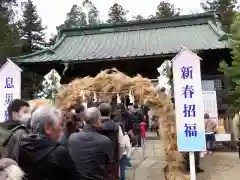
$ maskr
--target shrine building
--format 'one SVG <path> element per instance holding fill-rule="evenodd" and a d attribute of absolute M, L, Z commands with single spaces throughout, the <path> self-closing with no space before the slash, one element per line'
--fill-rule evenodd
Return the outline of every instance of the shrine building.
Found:
<path fill-rule="evenodd" d="M 226 90 L 227 82 L 223 74 L 218 71 L 219 62 L 223 59 L 231 63 L 230 51 L 227 47 L 227 41 L 222 40 L 226 35 L 221 29 L 214 13 L 203 13 L 201 14 L 187 15 L 175 17 L 150 20 L 132 21 L 116 24 L 102 24 L 95 26 L 89 26 L 77 28 L 66 29 L 60 30 L 57 42 L 53 47 L 34 53 L 18 57 L 10 58 L 17 61 L 21 66 L 26 67 L 31 71 L 44 75 L 54 68 L 61 74 L 64 72 L 61 84 L 69 83 L 73 78 L 95 75 L 101 70 L 114 67 L 130 76 L 138 74 L 151 79 L 156 79 L 159 75 L 157 68 L 166 60 L 170 60 L 180 51 L 182 46 L 188 48 L 202 58 L 201 66 L 203 90 L 216 90 L 218 98 L 218 107 L 219 111 L 224 111 L 228 108 Z"/>

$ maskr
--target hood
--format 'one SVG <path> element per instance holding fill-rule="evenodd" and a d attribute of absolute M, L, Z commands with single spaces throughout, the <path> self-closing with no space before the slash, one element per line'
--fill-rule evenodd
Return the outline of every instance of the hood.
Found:
<path fill-rule="evenodd" d="M 0 123 L 0 145 L 5 145 L 8 141 L 12 134 L 12 131 L 11 130 L 20 125 L 21 125 L 19 121 L 8 120 L 2 123 Z"/>
<path fill-rule="evenodd" d="M 101 122 L 104 123 L 110 121 L 111 121 L 110 117 L 104 116 L 101 117 Z"/>
<path fill-rule="evenodd" d="M 35 164 L 39 161 L 43 159 L 45 157 L 55 149 L 57 145 L 57 143 L 53 142 L 49 137 L 36 135 L 35 134 L 31 134 L 21 140 L 19 144 L 19 161 L 21 161 L 25 164 L 30 164 L 34 165 Z"/>
<path fill-rule="evenodd" d="M 7 130 L 11 130 L 16 127 L 20 125 L 21 125 L 20 121 L 8 120 L 2 123 L 0 123 L 0 127 L 2 127 L 2 128 Z"/>
<path fill-rule="evenodd" d="M 122 120 L 122 111 L 118 110 L 118 112 L 117 110 L 113 119 L 114 122 L 118 123 L 122 122 L 123 118 Z"/>
<path fill-rule="evenodd" d="M 102 120 L 101 129 L 100 127 L 101 131 L 116 131 L 117 126 L 118 127 L 116 123 L 112 120 L 109 118 L 102 118 Z"/>
<path fill-rule="evenodd" d="M 6 158 L 2 158 L 4 159 L 0 159 L 0 180 L 21 180 L 23 178 L 24 174 L 24 172 L 18 167 L 16 162 L 14 160 Z"/>
<path fill-rule="evenodd" d="M 139 109 L 137 108 L 133 108 L 129 111 L 132 113 L 140 112 L 139 111 Z"/>
<path fill-rule="evenodd" d="M 123 118 L 124 117 L 127 117 L 131 114 L 127 111 L 125 109 L 122 113 Z"/>

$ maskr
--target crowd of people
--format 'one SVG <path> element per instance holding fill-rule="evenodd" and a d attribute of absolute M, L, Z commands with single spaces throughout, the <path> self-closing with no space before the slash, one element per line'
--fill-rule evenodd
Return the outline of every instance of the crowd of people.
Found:
<path fill-rule="evenodd" d="M 91 107 L 87 108 L 83 105 L 79 104 L 73 107 L 70 116 L 65 116 L 61 110 L 52 105 L 41 106 L 31 110 L 30 105 L 25 100 L 15 99 L 8 105 L 8 120 L 4 122 L 0 123 L 0 152 L 1 156 L 0 165 L 0 174 L 4 176 L 3 180 L 19 180 L 23 179 L 30 180 L 78 180 L 106 180 L 125 179 L 125 169 L 131 167 L 130 158 L 133 150 L 140 149 L 144 144 L 144 140 L 147 123 L 143 111 L 138 104 L 133 104 L 131 108 L 126 108 L 121 104 L 117 104 L 117 110 L 113 112 L 109 103 L 102 103 L 96 107 Z M 9 170 L 9 167 L 14 170 Z"/>

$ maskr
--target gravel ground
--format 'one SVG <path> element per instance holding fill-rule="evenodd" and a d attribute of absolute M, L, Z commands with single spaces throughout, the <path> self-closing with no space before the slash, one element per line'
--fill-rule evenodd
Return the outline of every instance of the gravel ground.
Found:
<path fill-rule="evenodd" d="M 134 154 L 131 159 L 131 160 L 133 167 L 127 170 L 127 180 L 165 180 L 163 169 L 166 165 L 166 163 L 164 159 L 164 152 L 162 148 L 162 142 L 159 137 L 156 137 L 156 133 L 147 133 L 148 137 L 145 143 L 145 147 L 140 150 L 136 150 Z"/>
<path fill-rule="evenodd" d="M 238 153 L 234 152 L 217 152 L 211 155 L 206 155 L 202 160 L 200 164 L 201 168 L 205 170 L 204 173 L 201 173 L 197 175 L 197 180 L 239 180 L 240 178 L 240 160 L 238 157 Z"/>
<path fill-rule="evenodd" d="M 166 165 L 166 162 L 163 160 L 162 141 L 155 137 L 154 138 L 155 134 L 148 133 L 149 138 L 146 142 L 145 146 L 142 150 L 136 152 L 132 158 L 133 167 L 127 171 L 127 180 L 164 180 L 162 168 Z M 234 152 L 216 152 L 210 155 L 207 155 L 201 160 L 200 167 L 205 170 L 204 173 L 197 174 L 197 180 L 240 180 L 240 160 L 238 157 L 238 153 Z"/>

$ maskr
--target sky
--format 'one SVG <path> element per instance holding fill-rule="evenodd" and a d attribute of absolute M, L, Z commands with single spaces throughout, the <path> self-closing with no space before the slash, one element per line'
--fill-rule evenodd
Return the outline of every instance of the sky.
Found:
<path fill-rule="evenodd" d="M 69 12 L 73 4 L 81 5 L 83 0 L 33 0 L 34 4 L 37 5 L 39 15 L 42 19 L 43 24 L 47 27 L 46 33 L 48 38 L 52 34 L 56 33 L 56 26 L 61 25 L 66 18 L 66 13 Z M 126 9 L 130 12 L 127 14 L 128 19 L 131 19 L 133 15 L 141 14 L 143 17 L 147 17 L 152 14 L 155 14 L 157 5 L 159 4 L 160 0 L 91 0 L 95 5 L 99 11 L 101 21 L 106 21 L 108 18 L 108 10 L 114 3 L 118 3 L 122 5 Z M 203 0 L 169 0 L 167 1 L 176 4 L 174 5 L 182 10 L 182 14 L 187 14 L 201 12 L 200 3 Z"/>

